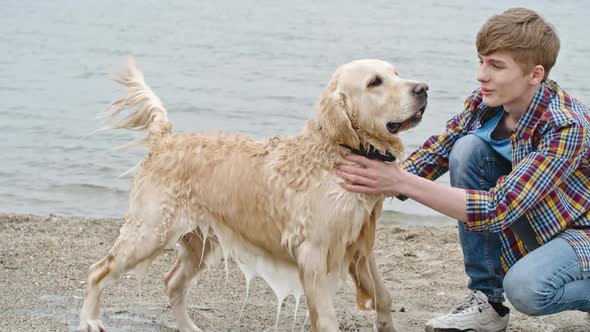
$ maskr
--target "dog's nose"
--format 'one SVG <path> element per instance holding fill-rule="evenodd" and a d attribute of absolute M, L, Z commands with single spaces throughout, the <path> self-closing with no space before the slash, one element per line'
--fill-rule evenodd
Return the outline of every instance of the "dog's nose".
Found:
<path fill-rule="evenodd" d="M 427 95 L 428 85 L 424 83 L 419 83 L 417 84 L 416 84 L 412 91 L 415 94 L 420 97 L 426 97 Z"/>

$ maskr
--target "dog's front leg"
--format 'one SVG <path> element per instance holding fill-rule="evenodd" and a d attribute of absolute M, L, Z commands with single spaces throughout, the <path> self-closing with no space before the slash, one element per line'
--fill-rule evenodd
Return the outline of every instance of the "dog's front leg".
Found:
<path fill-rule="evenodd" d="M 318 268 L 307 266 L 300 269 L 300 278 L 304 291 L 310 315 L 312 332 L 329 332 L 340 331 L 332 299 L 332 287 L 325 268 L 326 262 L 320 264 L 324 268 L 316 267 Z"/>
<path fill-rule="evenodd" d="M 366 310 L 375 309 L 377 316 L 377 320 L 375 326 L 377 331 L 382 332 L 396 332 L 393 324 L 391 312 L 391 306 L 392 302 L 390 293 L 387 289 L 379 272 L 372 252 L 369 256 L 365 256 L 359 257 L 357 253 L 349 267 L 349 274 L 354 280 L 357 292 L 357 303 L 360 309 Z"/>

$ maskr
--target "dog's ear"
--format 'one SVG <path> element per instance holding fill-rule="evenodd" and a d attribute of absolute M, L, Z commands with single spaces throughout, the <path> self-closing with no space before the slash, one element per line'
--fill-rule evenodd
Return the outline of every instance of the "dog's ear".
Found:
<path fill-rule="evenodd" d="M 328 89 L 321 99 L 319 104 L 318 113 L 318 117 L 320 125 L 330 139 L 339 144 L 344 144 L 354 148 L 359 148 L 360 142 L 359 138 L 353 127 L 350 116 L 353 114 L 352 106 L 350 97 L 343 91 Z"/>

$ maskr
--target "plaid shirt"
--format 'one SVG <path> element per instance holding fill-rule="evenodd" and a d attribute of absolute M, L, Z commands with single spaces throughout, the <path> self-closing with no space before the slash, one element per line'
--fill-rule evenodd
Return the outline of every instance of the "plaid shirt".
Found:
<path fill-rule="evenodd" d="M 566 240 L 577 253 L 582 271 L 590 271 L 590 112 L 587 107 L 568 95 L 555 82 L 547 80 L 537 91 L 528 109 L 519 120 L 510 137 L 512 152 L 512 172 L 499 178 L 495 187 L 488 191 L 467 189 L 467 221 L 463 222 L 470 231 L 498 232 L 501 238 L 503 267 L 506 271 L 529 251 L 509 226 L 523 215 L 527 217 L 539 243 L 543 244 L 559 236 Z M 423 146 L 411 154 L 401 166 L 409 172 L 433 180 L 447 171 L 449 155 L 456 141 L 478 127 L 493 115 L 499 108 L 492 108 L 483 103 L 479 88 L 465 100 L 465 111 L 449 120 L 444 134 L 430 137 Z"/>

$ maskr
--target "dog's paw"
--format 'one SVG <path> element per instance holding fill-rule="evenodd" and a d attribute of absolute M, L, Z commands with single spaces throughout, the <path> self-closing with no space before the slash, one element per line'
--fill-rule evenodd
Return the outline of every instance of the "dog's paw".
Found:
<path fill-rule="evenodd" d="M 101 321 L 99 320 L 84 320 L 80 322 L 79 329 L 80 332 L 105 332 L 107 331 L 105 327 Z"/>
<path fill-rule="evenodd" d="M 373 329 L 374 332 L 397 332 L 397 331 L 393 325 L 393 322 L 389 321 L 379 321 L 374 324 Z"/>

